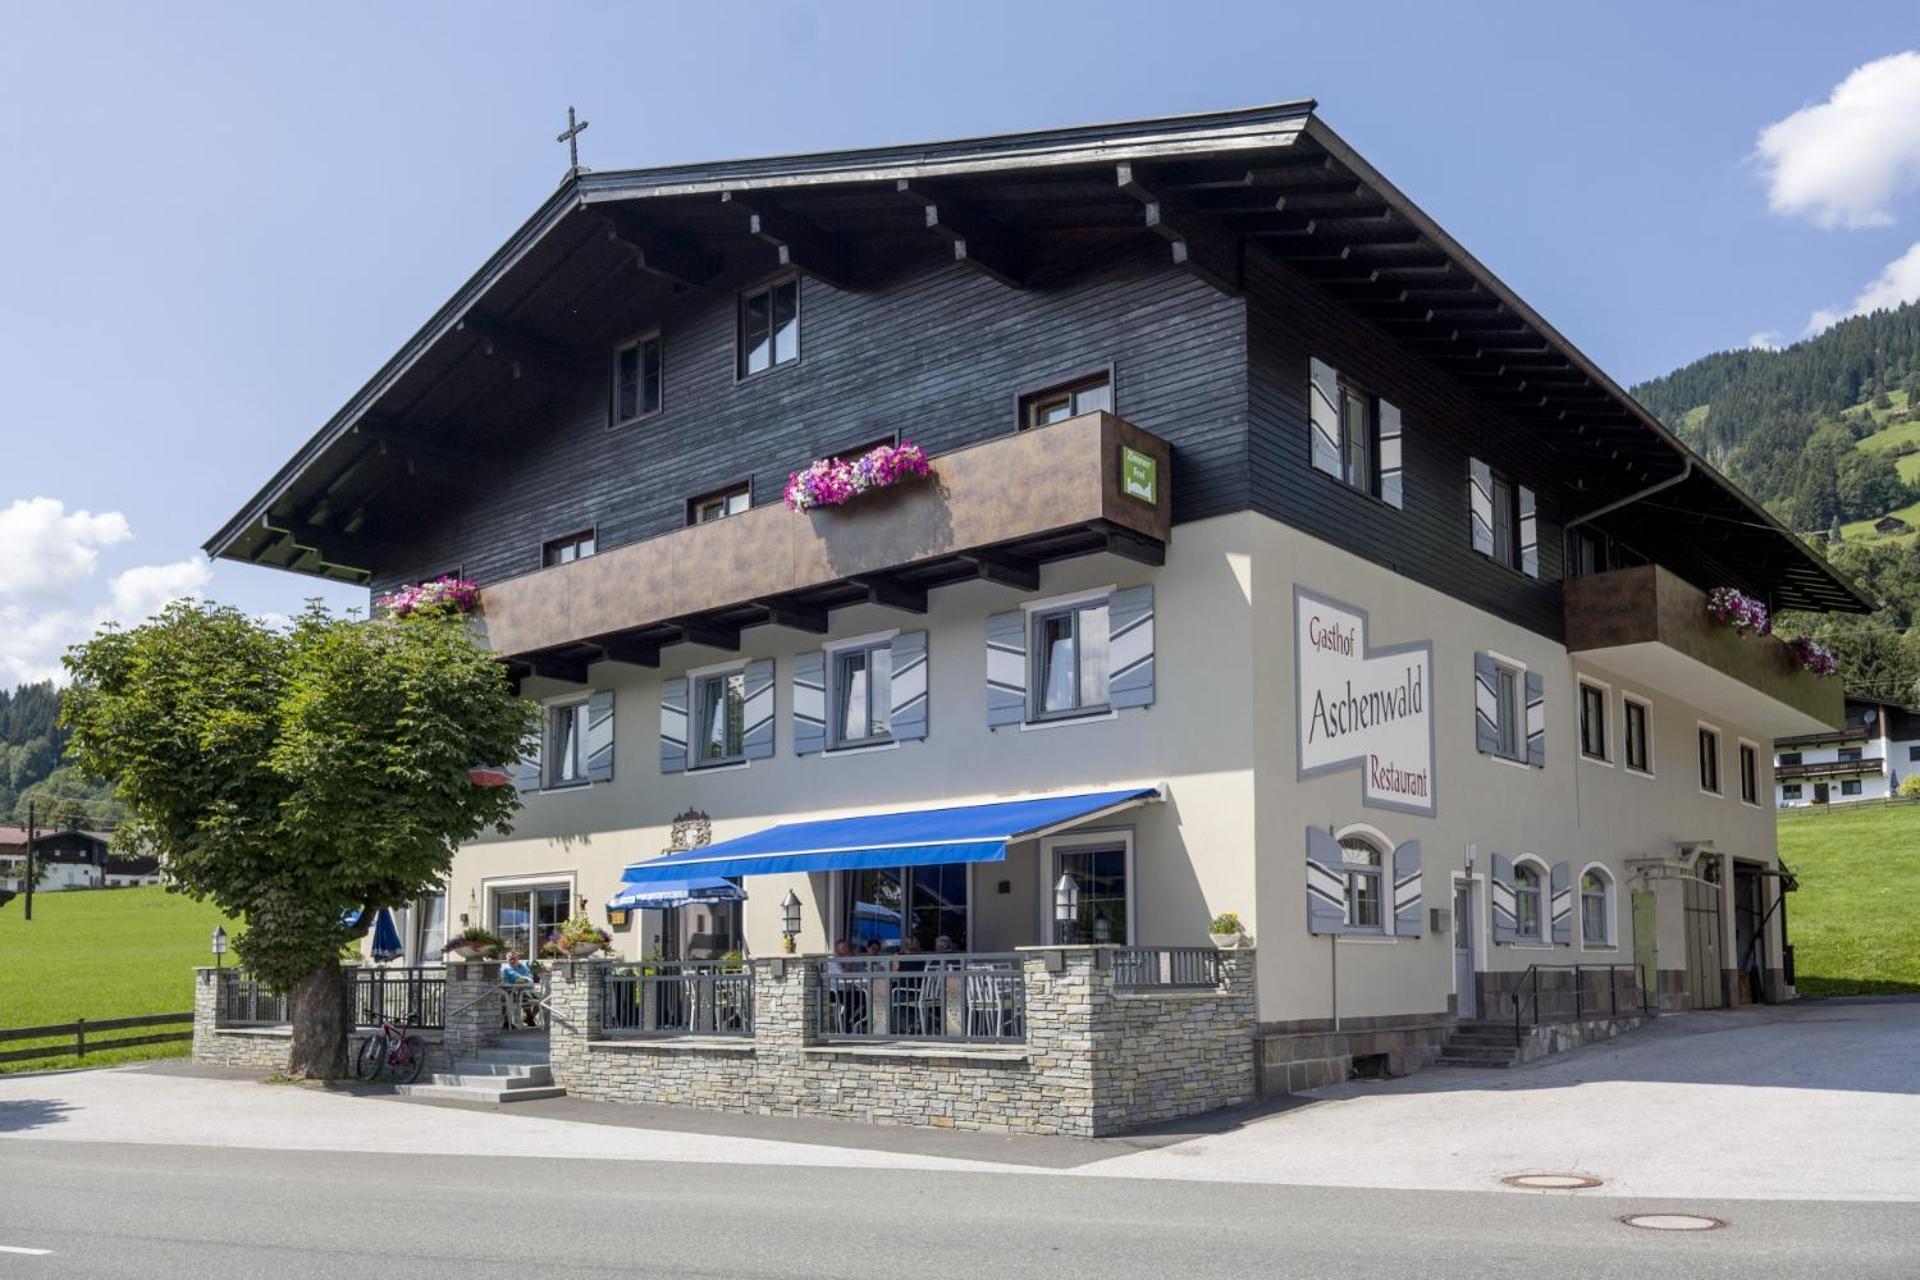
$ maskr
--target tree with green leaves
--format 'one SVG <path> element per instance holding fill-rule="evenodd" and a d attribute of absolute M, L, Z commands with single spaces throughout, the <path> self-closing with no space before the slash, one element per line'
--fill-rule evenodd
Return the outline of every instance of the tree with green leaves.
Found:
<path fill-rule="evenodd" d="M 315 603 L 286 630 L 271 628 L 230 607 L 187 601 L 130 630 L 108 629 L 70 653 L 62 722 L 71 730 L 70 756 L 87 776 L 117 782 L 117 797 L 131 815 L 120 831 L 162 857 L 172 887 L 247 921 L 234 946 L 242 962 L 272 989 L 292 993 L 291 1076 L 330 1079 L 347 1073 L 349 1022 L 338 957 L 363 931 L 342 918 L 407 903 L 443 884 L 457 846 L 491 828 L 504 831 L 519 802 L 514 789 L 478 785 L 468 777 L 471 766 L 515 760 L 536 728 L 536 710 L 510 692 L 504 668 L 474 640 L 466 617 L 448 605 L 369 621 L 334 616 Z"/>

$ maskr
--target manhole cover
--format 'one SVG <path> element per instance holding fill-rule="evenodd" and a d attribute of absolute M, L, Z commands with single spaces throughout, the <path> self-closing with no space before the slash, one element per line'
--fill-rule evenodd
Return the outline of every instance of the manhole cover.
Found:
<path fill-rule="evenodd" d="M 1580 1175 L 1561 1173 L 1535 1173 L 1509 1176 L 1501 1179 L 1502 1183 L 1516 1188 L 1565 1190 L 1586 1189 L 1603 1185 L 1601 1179 Z"/>
<path fill-rule="evenodd" d="M 1723 1220 L 1701 1215 L 1669 1213 L 1623 1215 L 1618 1221 L 1633 1227 L 1652 1230 L 1673 1231 L 1709 1231 L 1729 1225 Z"/>

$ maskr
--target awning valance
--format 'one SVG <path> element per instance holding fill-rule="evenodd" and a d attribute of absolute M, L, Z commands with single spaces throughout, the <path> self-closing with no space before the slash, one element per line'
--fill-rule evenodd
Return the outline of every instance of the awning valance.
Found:
<path fill-rule="evenodd" d="M 700 877 L 662 880 L 641 884 L 625 884 L 607 903 L 608 910 L 660 909 L 683 906 L 689 903 L 740 901 L 748 897 L 744 889 L 721 877 L 704 876 Z"/>
<path fill-rule="evenodd" d="M 1035 838 L 1160 798 L 1157 788 L 1147 787 L 784 824 L 746 836 L 629 865 L 621 878 L 628 885 L 648 885 L 695 876 L 712 877 L 1002 861 L 1009 843 Z"/>

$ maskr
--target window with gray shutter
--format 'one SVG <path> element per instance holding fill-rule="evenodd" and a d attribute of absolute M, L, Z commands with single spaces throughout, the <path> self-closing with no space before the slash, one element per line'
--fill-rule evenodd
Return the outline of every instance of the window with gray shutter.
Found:
<path fill-rule="evenodd" d="M 1317 358 L 1310 358 L 1309 414 L 1311 439 L 1310 458 L 1314 468 L 1337 478 L 1343 477 L 1340 412 L 1341 398 L 1337 371 Z"/>
<path fill-rule="evenodd" d="M 1516 910 L 1512 860 L 1503 855 L 1494 852 L 1490 857 L 1490 900 L 1492 931 L 1492 940 L 1497 944 L 1511 944 L 1517 940 Z"/>
<path fill-rule="evenodd" d="M 586 747 L 587 751 L 587 777 L 590 782 L 610 781 L 614 775 L 614 691 L 602 690 L 592 694 L 588 702 Z"/>
<path fill-rule="evenodd" d="M 743 753 L 747 760 L 771 757 L 775 748 L 775 707 L 774 686 L 775 664 L 771 658 L 747 663 L 744 669 L 744 703 L 742 743 Z"/>
<path fill-rule="evenodd" d="M 1498 754 L 1501 746 L 1500 737 L 1501 711 L 1498 680 L 1499 672 L 1495 659 L 1487 652 L 1476 652 L 1474 656 L 1475 676 L 1475 720 L 1477 749 L 1484 754 Z"/>
<path fill-rule="evenodd" d="M 1571 869 L 1568 862 L 1555 862 L 1550 869 L 1550 901 L 1551 935 L 1554 943 L 1560 945 L 1572 945 L 1572 911 L 1573 903 Z"/>
<path fill-rule="evenodd" d="M 1403 507 L 1402 416 L 1398 407 L 1381 399 L 1378 403 L 1378 474 L 1379 498 L 1396 509 Z"/>
<path fill-rule="evenodd" d="M 1308 827 L 1306 833 L 1306 866 L 1309 933 L 1318 934 L 1340 934 L 1346 932 L 1347 912 L 1345 865 L 1341 846 L 1331 832 L 1321 827 Z"/>
<path fill-rule="evenodd" d="M 928 634 L 924 630 L 896 635 L 891 643 L 891 692 L 890 729 L 895 741 L 921 740 L 927 737 L 929 693 Z"/>
<path fill-rule="evenodd" d="M 1534 491 L 1526 486 L 1518 486 L 1519 567 L 1527 576 L 1539 578 L 1540 571 L 1536 501 Z"/>
<path fill-rule="evenodd" d="M 798 654 L 794 660 L 792 683 L 793 687 L 794 749 L 797 755 L 816 754 L 826 750 L 826 653 L 822 650 L 816 649 Z"/>
<path fill-rule="evenodd" d="M 1017 609 L 989 616 L 987 623 L 987 722 L 990 727 L 1021 724 L 1025 721 L 1027 710 L 1027 619 L 1024 611 Z"/>
<path fill-rule="evenodd" d="M 1109 642 L 1110 666 L 1108 705 L 1115 709 L 1148 706 L 1154 701 L 1155 673 L 1153 591 L 1151 584 L 1115 591 L 1109 599 Z"/>
<path fill-rule="evenodd" d="M 660 765 L 663 773 L 683 772 L 687 766 L 688 704 L 689 681 L 682 676 L 662 681 L 660 723 Z"/>
<path fill-rule="evenodd" d="M 1396 846 L 1393 852 L 1393 933 L 1398 936 L 1418 937 L 1423 935 L 1423 897 L 1420 841 L 1412 840 Z"/>
<path fill-rule="evenodd" d="M 542 744 L 541 735 L 534 735 L 527 744 L 527 754 L 523 755 L 510 766 L 509 771 L 516 789 L 522 792 L 536 792 L 542 788 Z"/>
<path fill-rule="evenodd" d="M 1491 467 L 1479 458 L 1469 458 L 1469 495 L 1472 547 L 1475 552 L 1489 556 L 1494 555 L 1494 534 L 1493 479 Z"/>
<path fill-rule="evenodd" d="M 1525 678 L 1526 698 L 1526 761 L 1534 767 L 1545 767 L 1544 680 L 1538 672 L 1528 671 Z"/>

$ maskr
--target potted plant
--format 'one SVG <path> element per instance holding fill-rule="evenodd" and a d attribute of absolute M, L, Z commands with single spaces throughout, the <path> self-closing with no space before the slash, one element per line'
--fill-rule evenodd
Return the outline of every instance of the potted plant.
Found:
<path fill-rule="evenodd" d="M 451 956 L 462 961 L 492 960 L 498 958 L 504 945 L 499 937 L 479 926 L 471 926 L 462 930 L 446 943 L 443 949 L 443 956 Z"/>
<path fill-rule="evenodd" d="M 1235 912 L 1225 912 L 1215 916 L 1210 926 L 1210 935 L 1216 947 L 1223 949 L 1232 949 L 1238 947 L 1244 939 L 1243 925 Z"/>
<path fill-rule="evenodd" d="M 547 941 L 562 955 L 576 959 L 584 958 L 609 950 L 612 944 L 611 934 L 595 925 L 583 914 L 570 917 L 563 925 L 548 936 Z"/>

